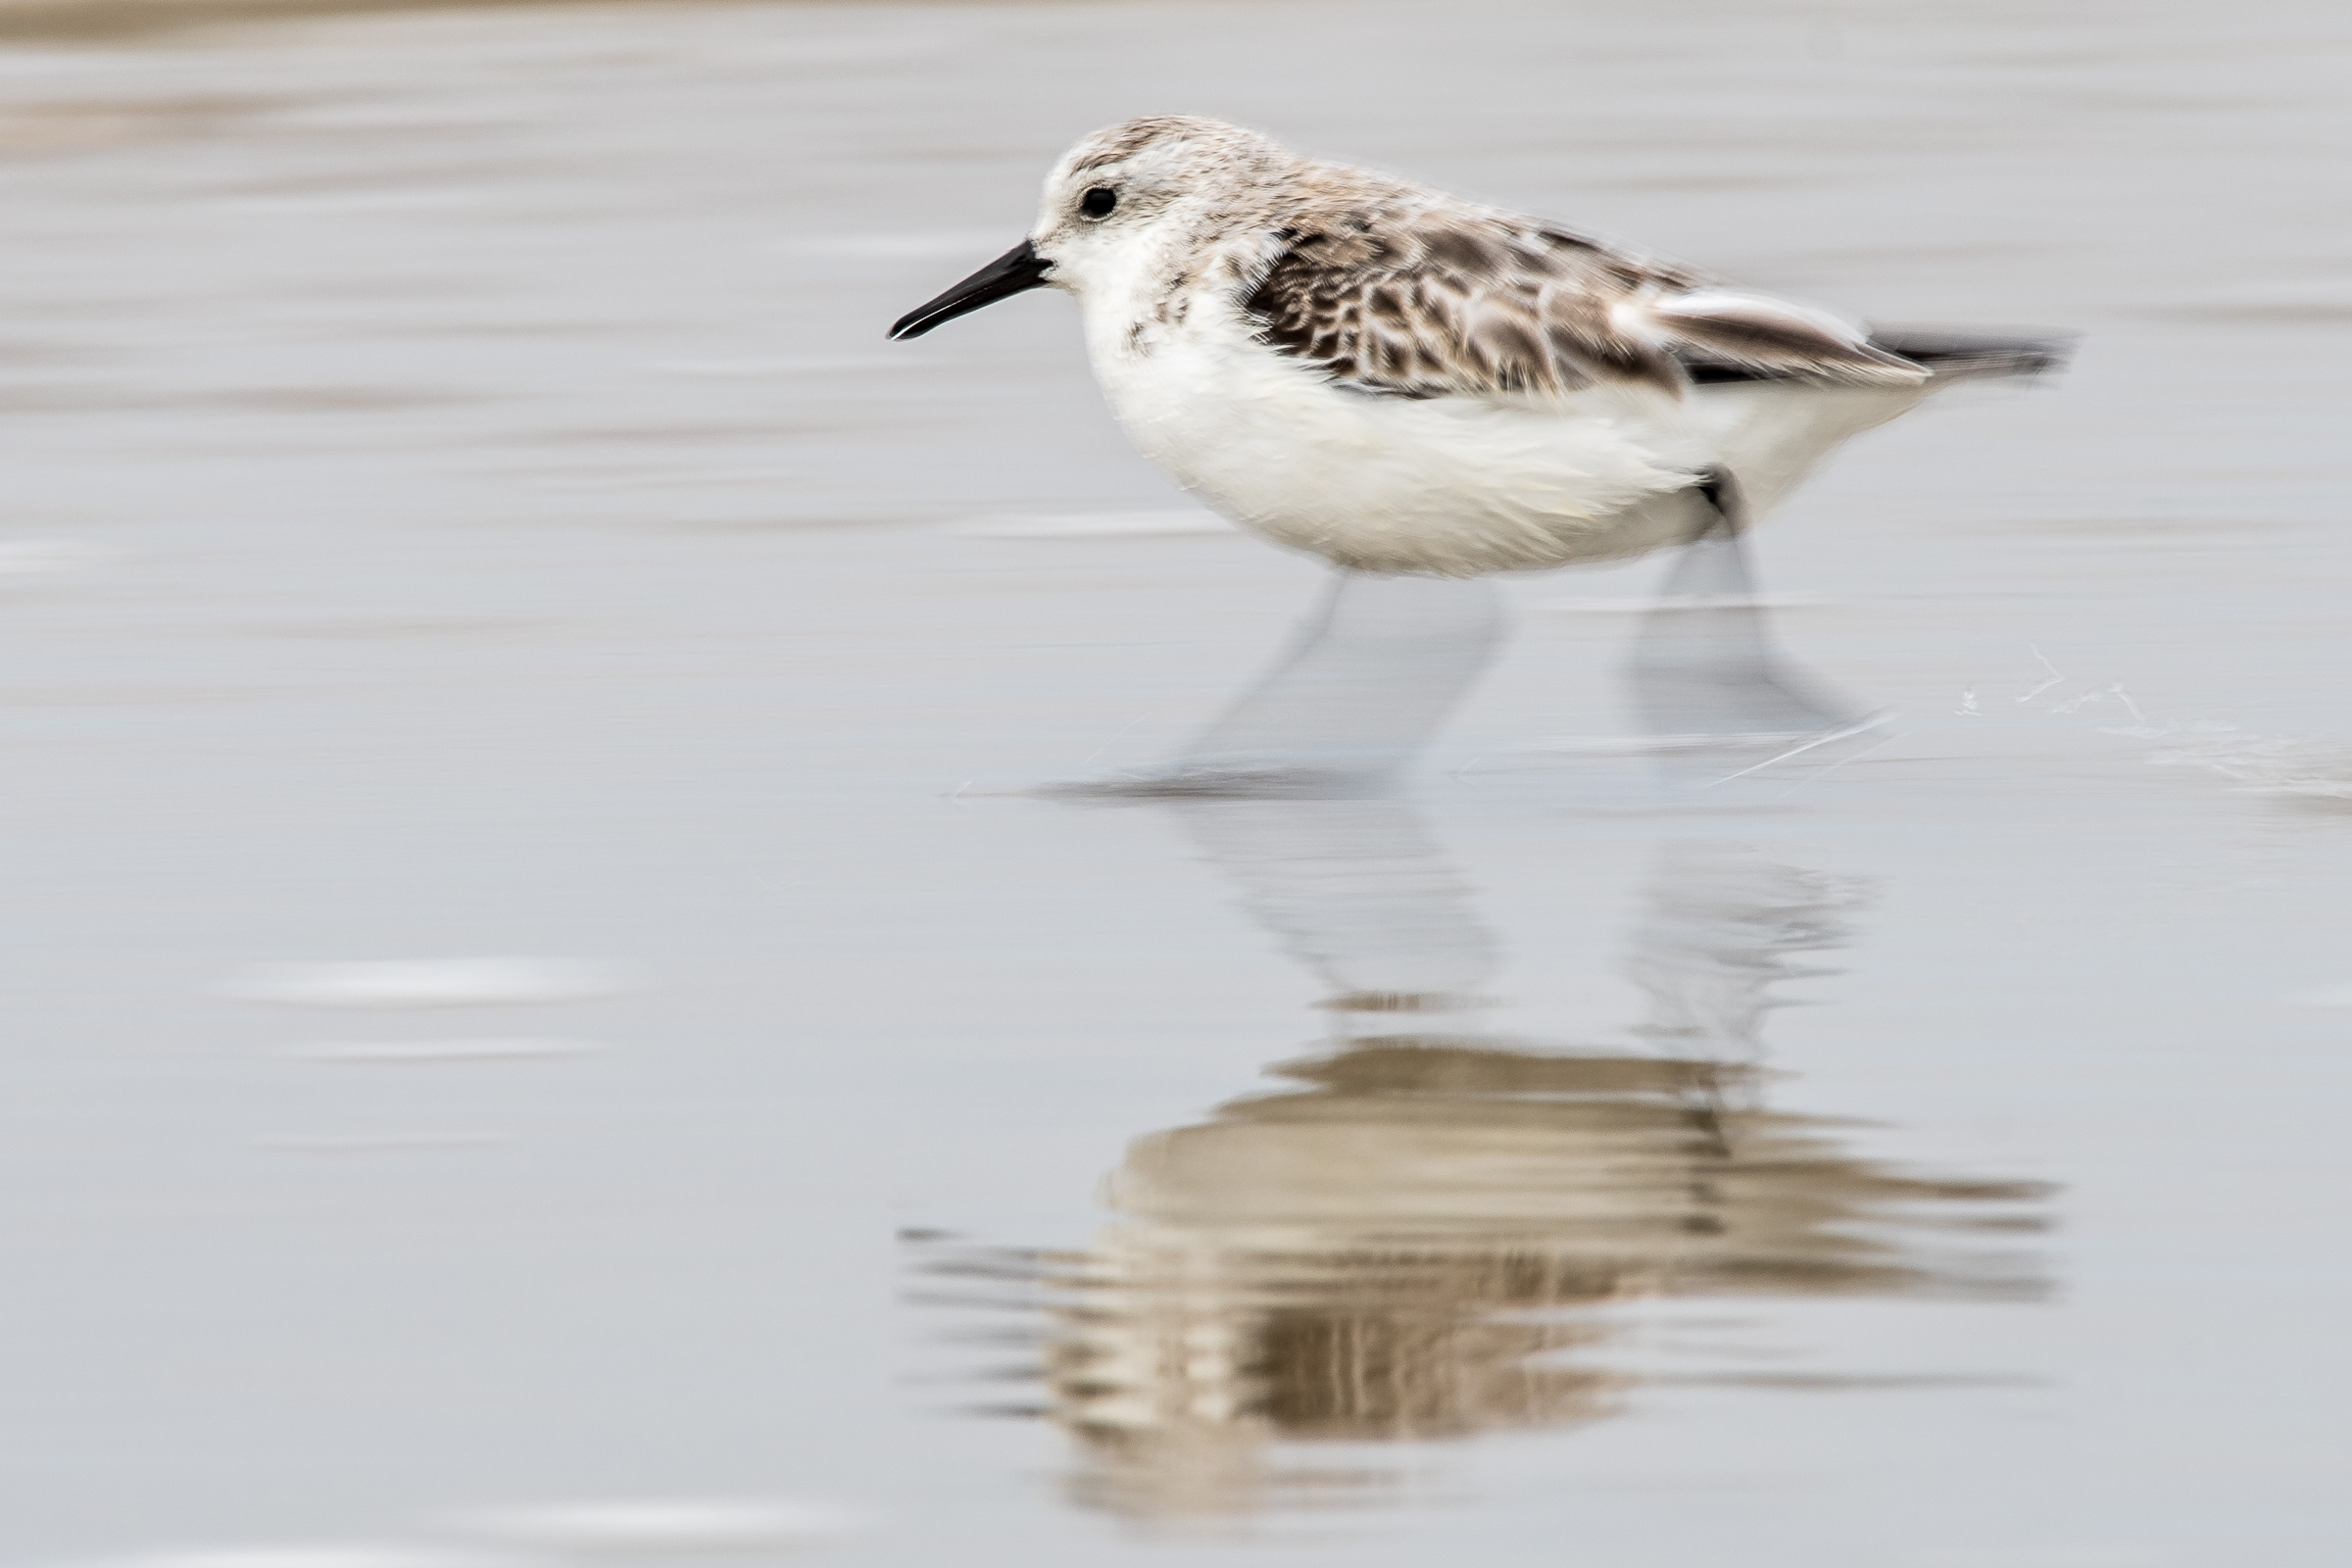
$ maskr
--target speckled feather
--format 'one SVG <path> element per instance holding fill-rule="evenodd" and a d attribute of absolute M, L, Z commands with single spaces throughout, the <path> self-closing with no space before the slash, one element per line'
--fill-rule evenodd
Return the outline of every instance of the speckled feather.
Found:
<path fill-rule="evenodd" d="M 1282 247 L 1244 298 L 1267 345 L 1322 367 L 1336 382 L 1400 396 L 1555 395 L 1614 379 L 1680 389 L 1692 363 L 1719 363 L 1846 384 L 1900 385 L 1923 379 L 1924 370 L 1874 347 L 1843 323 L 1768 298 L 1712 289 L 1685 269 L 1640 259 L 1550 224 L 1484 209 L 1351 170 L 1314 166 L 1306 199 L 1274 232 Z"/>

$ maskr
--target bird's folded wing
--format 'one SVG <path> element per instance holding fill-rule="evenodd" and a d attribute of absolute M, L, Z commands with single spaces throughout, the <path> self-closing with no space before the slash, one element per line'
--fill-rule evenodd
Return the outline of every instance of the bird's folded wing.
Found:
<path fill-rule="evenodd" d="M 1356 390 L 1414 398 L 1453 396 L 1559 396 L 1601 381 L 1645 382 L 1673 391 L 1687 384 L 1686 366 L 1706 365 L 1852 384 L 1904 385 L 1926 378 L 1921 368 L 1872 346 L 1861 332 L 1822 313 L 1765 296 L 1693 286 L 1689 274 L 1625 256 L 1563 230 L 1516 224 L 1478 213 L 1444 212 L 1297 223 L 1279 233 L 1283 246 L 1243 300 L 1262 341 Z"/>
<path fill-rule="evenodd" d="M 1849 384 L 1884 386 L 1914 385 L 1929 378 L 1927 369 L 1873 344 L 1863 331 L 1822 312 L 1773 297 L 1727 290 L 1694 290 L 1629 305 L 1622 314 L 1634 315 L 1666 340 L 1685 364 L 1718 364 L 1773 374 L 1823 379 Z"/>

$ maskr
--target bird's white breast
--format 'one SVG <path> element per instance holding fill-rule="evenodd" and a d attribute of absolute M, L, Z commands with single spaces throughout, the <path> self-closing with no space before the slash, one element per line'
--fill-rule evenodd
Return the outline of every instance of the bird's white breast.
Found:
<path fill-rule="evenodd" d="M 1754 383 L 1697 388 L 1681 400 L 1653 387 L 1599 386 L 1549 403 L 1459 397 L 1414 399 L 1359 393 L 1333 384 L 1314 367 L 1266 347 L 1228 296 L 1202 289 L 1174 321 L 1160 319 L 1139 275 L 1133 288 L 1091 290 L 1085 300 L 1090 358 L 1110 406 L 1141 450 L 1221 513 L 1269 538 L 1358 570 L 1466 575 L 1621 559 L 1687 538 L 1696 515 L 1684 496 L 1699 473 L 1719 465 L 1732 470 L 1758 511 L 1842 438 L 1907 409 L 1917 392 Z"/>
<path fill-rule="evenodd" d="M 1230 302 L 1203 294 L 1179 322 L 1136 327 L 1134 316 L 1089 300 L 1088 340 L 1096 373 L 1115 413 L 1143 452 L 1233 519 L 1276 540 L 1357 569 L 1463 574 L 1549 566 L 1630 553 L 1664 541 L 1620 537 L 1644 500 L 1687 488 L 1709 455 L 1671 398 L 1645 389 L 1595 390 L 1569 404 L 1518 405 L 1474 398 L 1407 399 L 1355 392 L 1332 384 L 1314 368 L 1264 346 Z"/>

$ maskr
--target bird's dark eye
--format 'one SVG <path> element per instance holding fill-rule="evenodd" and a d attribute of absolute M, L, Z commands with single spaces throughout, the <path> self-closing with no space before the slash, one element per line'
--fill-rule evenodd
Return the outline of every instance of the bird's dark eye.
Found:
<path fill-rule="evenodd" d="M 1114 209 L 1118 200 L 1116 191 L 1107 187 L 1095 187 L 1087 190 L 1082 197 L 1079 210 L 1088 218 L 1099 219 L 1108 216 Z"/>

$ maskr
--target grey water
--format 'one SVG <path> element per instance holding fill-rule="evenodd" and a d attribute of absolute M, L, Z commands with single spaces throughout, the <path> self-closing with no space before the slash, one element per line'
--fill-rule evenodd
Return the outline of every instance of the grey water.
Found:
<path fill-rule="evenodd" d="M 0 8 L 0 787 L 11 1030 L 0 1067 L 0 1555 L 4 1568 L 548 1568 L 580 1563 L 1591 1563 L 1595 1568 L 2300 1568 L 2352 1554 L 2345 1101 L 2352 1093 L 2352 478 L 2341 434 L 2352 226 L 2342 188 L 2352 14 L 2316 4 L 1389 3 L 558 4 L 271 13 L 27 1 Z M 1652 609 L 1673 561 L 1502 583 L 1508 634 L 1403 706 L 1442 726 L 1404 788 L 1339 799 L 1056 794 L 1195 746 L 1310 612 L 1321 570 L 1222 528 L 1129 453 L 1090 387 L 1068 301 L 1032 295 L 895 346 L 887 322 L 1018 238 L 1052 156 L 1093 125 L 1145 111 L 1216 114 L 1889 323 L 2080 331 L 2075 364 L 2034 386 L 1964 388 L 1852 446 L 1753 538 L 1765 611 Z M 1832 747 L 1725 749 L 1661 681 L 1707 639 L 1758 635 L 1820 710 L 1880 716 Z"/>

